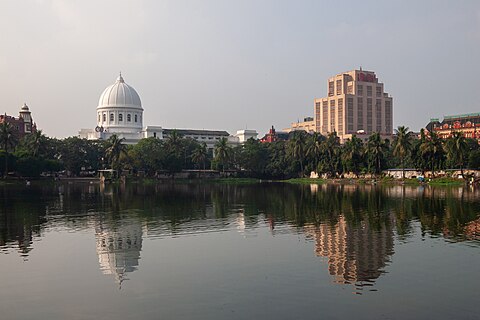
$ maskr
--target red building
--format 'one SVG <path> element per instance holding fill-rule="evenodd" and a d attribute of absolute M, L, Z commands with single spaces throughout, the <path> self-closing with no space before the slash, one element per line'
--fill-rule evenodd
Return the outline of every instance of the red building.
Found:
<path fill-rule="evenodd" d="M 474 114 L 469 114 L 449 116 L 445 116 L 443 121 L 441 122 L 437 119 L 431 119 L 430 123 L 425 127 L 429 132 L 433 131 L 437 133 L 440 138 L 445 139 L 451 137 L 452 133 L 457 131 L 463 133 L 464 137 L 469 138 L 480 140 L 480 113 L 472 113 Z"/>
<path fill-rule="evenodd" d="M 273 125 L 272 127 L 266 135 L 262 138 L 260 140 L 261 143 L 269 143 L 279 141 L 285 141 L 289 139 L 289 135 L 291 135 L 287 132 L 279 131 L 281 132 L 276 132 L 276 131 Z"/>
<path fill-rule="evenodd" d="M 18 118 L 14 117 L 15 116 L 10 116 L 5 113 L 4 115 L 0 115 L 0 124 L 4 122 L 8 122 L 17 130 L 19 139 L 23 138 L 26 135 L 37 131 L 36 123 L 34 122 L 28 107 L 25 103 L 22 105 Z"/>

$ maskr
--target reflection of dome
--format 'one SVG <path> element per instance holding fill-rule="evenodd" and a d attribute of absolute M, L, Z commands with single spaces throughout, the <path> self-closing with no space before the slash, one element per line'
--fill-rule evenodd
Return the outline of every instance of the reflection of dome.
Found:
<path fill-rule="evenodd" d="M 109 86 L 105 89 L 100 97 L 97 109 L 98 108 L 111 107 L 126 107 L 133 108 L 142 109 L 140 97 L 134 88 L 125 83 L 123 77 L 120 75 L 114 84 Z"/>
<path fill-rule="evenodd" d="M 135 271 L 137 269 L 140 257 L 140 253 L 142 246 L 142 230 L 141 225 L 135 223 L 126 225 L 110 226 L 103 224 L 96 226 L 96 248 L 100 266 L 102 273 L 109 275 L 114 275 L 117 281 L 121 284 L 126 277 L 126 273 Z"/>

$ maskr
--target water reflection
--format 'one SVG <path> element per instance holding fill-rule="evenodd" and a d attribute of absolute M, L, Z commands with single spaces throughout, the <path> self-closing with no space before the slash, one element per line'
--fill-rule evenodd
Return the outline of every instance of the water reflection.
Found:
<path fill-rule="evenodd" d="M 107 275 L 113 275 L 120 288 L 124 280 L 128 280 L 127 273 L 135 271 L 138 267 L 142 245 L 142 236 L 143 232 L 140 220 L 129 217 L 120 217 L 118 221 L 103 219 L 98 221 L 95 226 L 96 249 L 99 261 L 101 271 Z"/>
<path fill-rule="evenodd" d="M 472 241 L 478 245 L 480 222 L 480 204 L 476 200 L 480 195 L 478 189 L 393 186 L 323 185 L 303 186 L 284 184 L 233 185 L 204 184 L 114 185 L 84 184 L 34 184 L 30 187 L 10 185 L 1 187 L 0 232 L 0 251 L 6 253 L 17 252 L 25 259 L 46 231 L 67 230 L 93 230 L 100 268 L 104 274 L 112 275 L 119 285 L 139 266 L 143 237 L 156 238 L 236 230 L 245 235 L 255 234 L 255 230 L 268 227 L 272 235 L 300 233 L 315 245 L 315 256 L 327 259 L 328 271 L 336 284 L 353 284 L 359 293 L 364 287 L 371 287 L 380 276 L 385 273 L 394 251 L 395 238 L 409 242 L 419 221 L 422 236 L 442 237 L 451 241 Z"/>
<path fill-rule="evenodd" d="M 368 221 L 362 221 L 358 227 L 348 223 L 344 216 L 340 216 L 337 223 L 333 225 L 323 224 L 319 226 L 309 225 L 305 227 L 305 234 L 309 237 L 313 238 L 315 243 L 315 252 L 317 256 L 328 258 L 328 268 L 329 272 L 334 278 L 334 282 L 338 284 L 353 284 L 359 294 L 363 289 L 363 287 L 371 287 L 376 279 L 385 272 L 384 269 L 394 252 L 393 247 L 394 239 L 393 224 L 388 220 L 381 223 L 379 227 L 373 227 Z"/>

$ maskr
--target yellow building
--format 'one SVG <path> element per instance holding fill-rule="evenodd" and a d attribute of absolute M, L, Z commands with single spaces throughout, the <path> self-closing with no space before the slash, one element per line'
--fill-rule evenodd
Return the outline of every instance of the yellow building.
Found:
<path fill-rule="evenodd" d="M 312 117 L 306 117 L 303 122 L 297 121 L 299 122 L 292 122 L 290 128 L 286 128 L 281 131 L 287 132 L 296 131 L 302 130 L 311 133 L 316 131 L 314 118 Z"/>
<path fill-rule="evenodd" d="M 381 134 L 383 138 L 390 138 L 393 131 L 393 99 L 384 90 L 384 84 L 379 82 L 374 72 L 370 71 L 365 71 L 361 69 L 338 74 L 328 79 L 327 97 L 323 98 L 315 98 L 314 103 L 315 131 L 325 135 L 335 131 L 342 141 L 349 138 L 354 134 L 361 138 L 366 139 L 372 133 L 377 132 Z"/>

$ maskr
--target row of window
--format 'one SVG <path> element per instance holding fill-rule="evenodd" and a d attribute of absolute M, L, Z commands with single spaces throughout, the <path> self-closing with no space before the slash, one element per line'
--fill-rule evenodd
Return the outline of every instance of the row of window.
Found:
<path fill-rule="evenodd" d="M 376 97 L 381 97 L 382 95 L 382 87 L 380 86 L 376 86 Z M 357 95 L 363 95 L 364 93 L 363 89 L 363 85 L 358 85 L 357 88 Z M 372 96 L 372 86 L 367 86 L 367 96 Z"/>
<path fill-rule="evenodd" d="M 114 120 L 114 114 L 112 113 L 110 113 L 109 120 L 111 122 L 115 121 Z M 120 113 L 118 117 L 118 121 L 121 122 L 123 122 L 123 114 Z M 132 120 L 131 114 L 127 114 L 127 122 L 131 122 Z M 102 118 L 103 122 L 106 122 L 106 114 L 104 113 Z M 134 122 L 138 122 L 138 115 L 134 115 Z M 99 123 L 101 120 L 101 116 L 99 113 L 98 118 Z"/>

